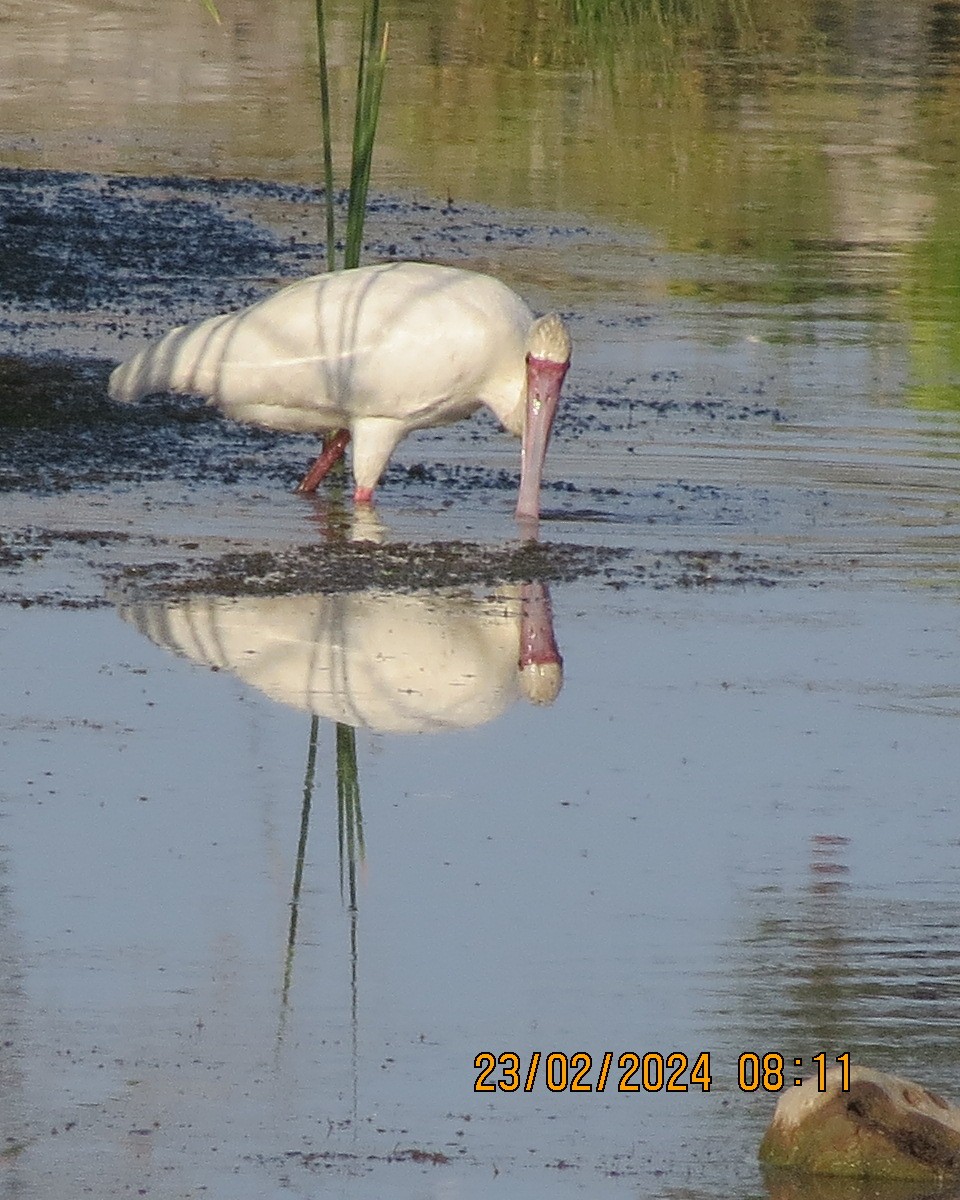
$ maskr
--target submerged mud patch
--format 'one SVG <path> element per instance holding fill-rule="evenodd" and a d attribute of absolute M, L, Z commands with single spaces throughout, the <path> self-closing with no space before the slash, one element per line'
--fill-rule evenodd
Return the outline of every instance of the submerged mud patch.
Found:
<path fill-rule="evenodd" d="M 270 479 L 295 481 L 301 458 L 305 463 L 317 439 L 280 435 L 222 420 L 215 411 L 193 400 L 168 397 L 135 408 L 110 402 L 105 392 L 111 364 L 92 358 L 42 357 L 24 358 L 0 355 L 0 493 L 17 491 L 47 494 L 81 487 L 101 489 L 123 483 L 165 478 L 221 483 Z"/>
<path fill-rule="evenodd" d="M 0 601 L 66 606 L 102 604 L 104 580 L 169 595 L 178 589 L 235 595 L 372 588 L 417 589 L 598 576 L 606 586 L 698 587 L 742 583 L 761 586 L 790 575 L 794 567 L 737 553 L 633 551 L 565 544 L 493 545 L 462 541 L 383 545 L 335 539 L 294 548 L 270 534 L 223 558 L 190 557 L 190 535 L 175 538 L 166 524 L 173 482 L 176 517 L 195 509 L 203 526 L 217 502 L 248 501 L 253 493 L 294 487 L 318 449 L 315 436 L 276 433 L 230 422 L 196 400 L 160 396 L 135 407 L 112 404 L 105 393 L 110 370 L 130 341 L 186 320 L 250 303 L 282 281 L 320 269 L 318 194 L 303 187 L 242 180 L 112 177 L 80 173 L 0 169 L 0 266 L 7 284 L 0 308 L 0 492 L 15 500 L 28 525 L 0 538 Z M 582 227 L 527 225 L 485 208 L 374 197 L 370 207 L 368 258 L 463 259 L 483 269 L 483 245 L 532 249 L 586 244 L 605 235 Z M 682 480 L 650 487 L 632 483 L 628 474 L 600 482 L 582 476 L 548 480 L 543 487 L 547 521 L 583 529 L 626 522 L 629 528 L 698 523 L 711 529 L 740 526 L 764 498 Z M 500 497 L 517 489 L 518 459 L 488 413 L 478 419 L 420 436 L 422 461 L 389 467 L 383 487 L 402 489 L 408 509 L 461 507 L 473 526 L 495 492 L 497 511 L 510 507 Z M 636 452 L 631 433 L 654 420 L 778 420 L 765 397 L 689 395 L 680 375 L 670 370 L 577 395 L 574 385 L 556 423 L 560 444 L 585 437 L 622 455 Z M 79 492 L 97 524 L 107 512 L 107 530 L 83 541 L 44 511 L 43 500 Z M 336 515 L 335 489 L 327 516 Z M 120 554 L 119 537 L 132 538 Z M 624 311 L 626 325 L 640 318 Z"/>
<path fill-rule="evenodd" d="M 7 307 L 73 312 L 98 308 L 123 313 L 150 303 L 167 306 L 173 289 L 180 299 L 235 303 L 253 295 L 249 279 L 276 271 L 289 257 L 289 246 L 268 229 L 222 206 L 216 184 L 205 183 L 202 196 L 187 181 L 30 170 L 0 169 L 0 265 Z M 247 280 L 244 287 L 223 288 L 223 279 Z"/>
<path fill-rule="evenodd" d="M 202 553 L 201 542 L 180 538 L 102 530 L 36 528 L 0 535 L 0 602 L 28 607 L 91 608 L 125 602 L 173 600 L 187 596 L 262 597 L 313 594 L 340 594 L 372 590 L 404 593 L 464 589 L 528 582 L 563 583 L 593 577 L 603 588 L 703 589 L 745 586 L 765 588 L 810 575 L 800 563 L 732 552 L 688 551 L 638 553 L 626 547 L 530 541 L 522 543 L 494 544 L 457 540 L 418 543 L 347 540 L 341 536 L 310 544 L 235 549 L 213 556 Z"/>
<path fill-rule="evenodd" d="M 501 547 L 459 541 L 419 544 L 397 543 L 385 545 L 359 541 L 297 546 L 289 549 L 234 553 L 171 570 L 169 563 L 127 567 L 116 582 L 139 598 L 168 598 L 197 593 L 227 596 L 251 596 L 353 592 L 368 589 L 408 591 L 538 580 L 551 583 L 606 572 L 628 553 L 622 549 L 530 542 L 519 546 Z"/>
<path fill-rule="evenodd" d="M 140 314 L 169 319 L 194 304 L 212 311 L 249 304 L 281 279 L 325 270 L 320 192 L 299 185 L 242 179 L 203 179 L 173 176 L 139 177 L 0 167 L 0 273 L 4 280 L 4 309 L 72 313 L 87 311 L 113 312 L 120 319 Z M 366 259 L 462 258 L 484 244 L 537 246 L 572 240 L 603 240 L 586 226 L 521 226 L 482 206 L 433 203 L 373 195 L 368 202 L 368 237 L 364 249 Z M 346 193 L 335 198 L 340 210 L 346 207 Z M 284 218 L 273 225 L 268 217 L 279 212 Z M 425 242 L 436 243 L 427 255 Z"/>
<path fill-rule="evenodd" d="M 627 548 L 532 542 L 516 546 L 498 546 L 456 541 L 439 543 L 382 545 L 363 541 L 300 546 L 283 551 L 228 553 L 218 558 L 173 568 L 169 562 L 126 567 L 114 582 L 125 595 L 139 599 L 171 599 L 187 595 L 252 596 L 353 592 L 371 589 L 406 592 L 531 581 L 564 583 L 593 575 L 615 589 L 637 583 L 658 588 L 747 584 L 768 586 L 795 573 L 797 569 L 735 554 L 678 552 L 638 559 Z"/>

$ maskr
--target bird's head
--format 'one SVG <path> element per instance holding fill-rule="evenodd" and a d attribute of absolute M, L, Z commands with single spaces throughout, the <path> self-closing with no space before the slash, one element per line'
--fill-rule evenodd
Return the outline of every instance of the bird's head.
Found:
<path fill-rule="evenodd" d="M 556 313 L 535 320 L 527 337 L 526 358 L 526 397 L 521 456 L 521 476 L 516 515 L 522 518 L 538 518 L 540 509 L 539 498 L 543 466 L 564 378 L 569 367 L 572 347 L 570 336 L 562 319 Z"/>

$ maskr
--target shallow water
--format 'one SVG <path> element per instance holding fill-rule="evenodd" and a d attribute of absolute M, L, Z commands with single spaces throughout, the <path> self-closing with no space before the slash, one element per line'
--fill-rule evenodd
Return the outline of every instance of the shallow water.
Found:
<path fill-rule="evenodd" d="M 102 395 L 109 364 L 170 323 L 240 304 L 318 263 L 316 219 L 301 185 L 313 177 L 312 109 L 291 99 L 309 91 L 310 13 L 238 3 L 219 31 L 196 5 L 169 2 L 143 17 L 134 5 L 12 6 L 0 42 L 0 160 L 47 174 L 0 173 L 4 307 L 0 317 L 0 746 L 0 1033 L 1 1195 L 422 1196 L 617 1194 L 651 1197 L 763 1195 L 755 1148 L 777 1097 L 737 1073 L 741 1054 L 783 1053 L 787 1080 L 841 1054 L 957 1094 L 957 718 L 960 714 L 956 368 L 956 4 L 793 6 L 789 18 L 753 13 L 754 30 L 667 28 L 652 63 L 648 40 L 588 41 L 582 30 L 520 21 L 510 5 L 410 5 L 394 18 L 394 54 L 367 257 L 426 257 L 496 271 L 539 307 L 568 314 L 577 350 L 549 462 L 542 541 L 587 555 L 566 573 L 545 557 L 564 684 L 551 705 L 530 704 L 513 667 L 522 611 L 515 586 L 474 578 L 425 596 L 416 555 L 465 542 L 512 554 L 517 445 L 483 420 L 409 440 L 399 449 L 372 522 L 355 521 L 334 494 L 307 501 L 288 493 L 314 444 L 234 429 L 177 404 L 113 410 Z M 395 548 L 406 569 L 357 591 L 326 576 L 316 597 L 246 598 L 224 554 L 268 554 L 271 567 L 339 553 L 352 534 Z M 682 1091 L 596 1089 L 605 1052 L 688 1056 Z M 532 1090 L 477 1092 L 477 1054 L 516 1052 L 522 1077 L 542 1052 Z M 548 1053 L 592 1055 L 588 1093 L 548 1088 Z M 354 8 L 336 9 L 337 87 L 347 95 Z M 231 597 L 184 604 L 180 587 L 224 580 Z M 341 729 L 357 721 L 355 776 Z M 690 1077 L 709 1053 L 710 1091 Z M 209 184 L 245 174 L 269 184 Z"/>
<path fill-rule="evenodd" d="M 308 719 L 222 672 L 209 673 L 152 645 L 110 612 L 4 611 L 5 719 L 6 1038 L 17 1048 L 4 1086 L 7 1127 L 32 1143 L 7 1169 L 11 1187 L 52 1196 L 68 1178 L 108 1195 L 131 1179 L 170 1194 L 311 1194 L 332 1173 L 338 1195 L 382 1191 L 384 1162 L 400 1150 L 449 1156 L 441 1165 L 408 1164 L 384 1178 L 409 1194 L 478 1195 L 495 1185 L 513 1196 L 613 1187 L 659 1196 L 680 1184 L 701 1195 L 757 1192 L 754 1148 L 773 1098 L 738 1089 L 738 1056 L 747 1051 L 805 1058 L 824 1052 L 916 1075 L 948 1091 L 955 1073 L 957 854 L 949 732 L 960 708 L 954 653 L 955 603 L 829 587 L 698 593 L 619 591 L 605 598 L 587 584 L 554 588 L 557 637 L 567 660 L 565 689 L 550 709 L 519 702 L 485 726 L 431 737 L 359 731 L 357 761 L 364 847 L 352 910 L 338 864 L 333 726 L 322 722 L 295 946 L 288 960 L 289 926 L 309 737 Z M 516 1051 L 526 1068 L 532 1052 L 643 1052 L 710 1054 L 711 1092 L 565 1093 L 474 1094 L 476 1053 Z"/>

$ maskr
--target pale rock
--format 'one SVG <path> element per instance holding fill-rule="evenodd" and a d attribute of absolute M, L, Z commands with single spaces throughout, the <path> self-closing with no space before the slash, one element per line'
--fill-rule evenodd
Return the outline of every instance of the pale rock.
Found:
<path fill-rule="evenodd" d="M 923 1183 L 935 1183 L 960 1178 L 960 1108 L 915 1082 L 855 1065 L 849 1070 L 849 1089 L 843 1092 L 841 1068 L 826 1071 L 824 1091 L 819 1091 L 817 1076 L 804 1080 L 803 1085 L 782 1095 L 760 1146 L 759 1157 L 765 1166 L 788 1169 L 791 1173 L 875 1180 L 911 1180 Z"/>

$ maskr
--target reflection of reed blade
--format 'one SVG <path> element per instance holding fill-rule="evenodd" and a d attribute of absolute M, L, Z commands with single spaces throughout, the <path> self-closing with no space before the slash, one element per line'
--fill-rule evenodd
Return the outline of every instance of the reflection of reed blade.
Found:
<path fill-rule="evenodd" d="M 358 1001 L 358 932 L 357 865 L 363 866 L 365 854 L 356 749 L 356 731 L 350 726 L 338 723 L 336 729 L 337 763 L 338 829 L 341 900 L 344 898 L 344 880 L 346 874 L 350 939 L 350 971 L 354 1114 L 356 1118 L 358 1085 L 359 1006 Z"/>
<path fill-rule="evenodd" d="M 336 772 L 338 811 L 338 837 L 341 899 L 345 897 L 344 883 L 346 879 L 350 938 L 351 1015 L 354 1049 L 357 1043 L 358 995 L 358 940 L 357 867 L 363 865 L 365 853 L 356 750 L 355 729 L 339 723 L 336 728 Z M 280 1020 L 277 1043 L 279 1048 L 283 1041 L 292 983 L 303 875 L 305 866 L 316 769 L 319 717 L 312 716 L 304 780 L 299 834 L 290 905 L 290 913 L 281 996 Z"/>
<path fill-rule="evenodd" d="M 262 597 L 193 596 L 167 601 L 122 605 L 120 615 L 155 642 L 201 663 L 229 670 L 275 700 L 349 726 L 408 733 L 472 727 L 492 720 L 522 695 L 538 703 L 551 703 L 561 687 L 562 667 L 553 632 L 549 595 L 543 583 L 503 586 L 497 593 L 479 598 L 467 594 L 423 593 L 404 595 L 372 591 L 334 595 Z"/>
<path fill-rule="evenodd" d="M 352 913 L 357 912 L 356 871 L 358 863 L 362 866 L 365 856 L 361 805 L 356 750 L 356 735 L 353 727 L 338 722 L 336 728 L 338 821 L 338 831 L 341 899 L 344 895 L 345 866 L 348 885 L 349 908 Z"/>
<path fill-rule="evenodd" d="M 311 721 L 307 760 L 305 771 L 301 812 L 301 819 L 290 906 L 290 916 L 281 1001 L 282 1005 L 282 1017 L 288 1005 L 299 916 L 299 906 L 309 829 L 309 823 L 314 787 L 319 719 L 314 716 Z"/>

